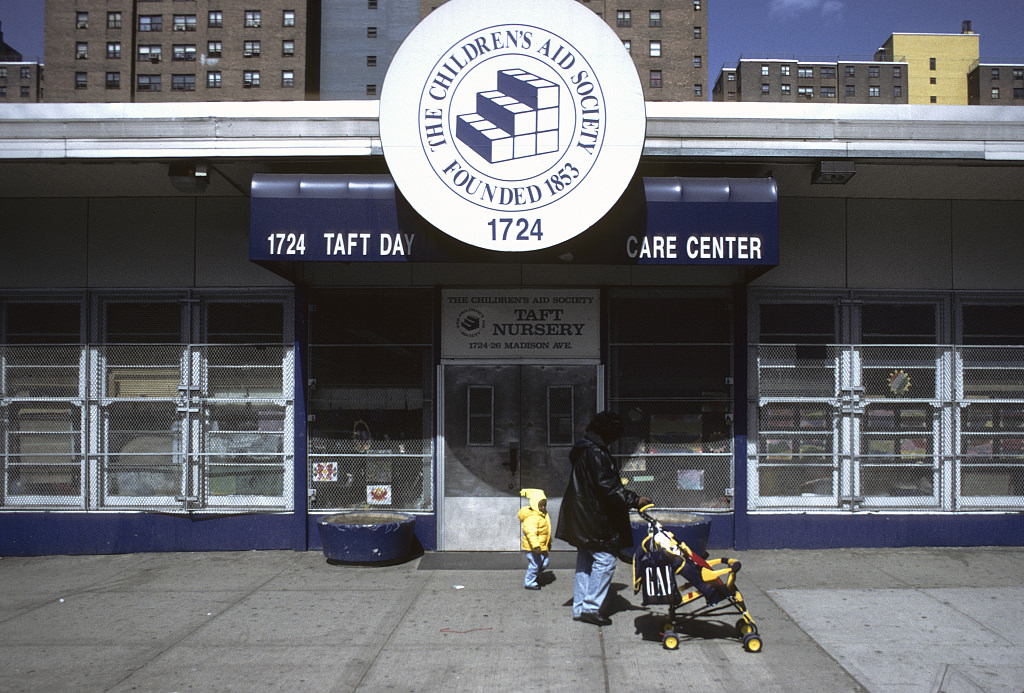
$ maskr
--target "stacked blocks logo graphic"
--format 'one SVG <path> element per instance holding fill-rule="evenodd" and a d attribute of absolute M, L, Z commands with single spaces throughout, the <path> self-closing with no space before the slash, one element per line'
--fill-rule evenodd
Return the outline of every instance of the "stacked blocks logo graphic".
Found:
<path fill-rule="evenodd" d="M 497 72 L 497 89 L 476 93 L 476 112 L 457 116 L 456 137 L 490 164 L 556 152 L 559 145 L 559 88 L 557 84 L 521 69 L 505 69 Z"/>

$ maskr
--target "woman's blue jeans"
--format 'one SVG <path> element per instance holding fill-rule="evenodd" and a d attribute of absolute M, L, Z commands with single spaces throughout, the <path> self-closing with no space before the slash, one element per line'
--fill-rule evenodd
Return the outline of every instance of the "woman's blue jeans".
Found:
<path fill-rule="evenodd" d="M 573 617 L 578 618 L 583 612 L 598 613 L 607 595 L 615 569 L 617 559 L 615 555 L 611 553 L 598 551 L 591 551 L 580 548 L 577 552 L 575 575 L 573 605 Z"/>

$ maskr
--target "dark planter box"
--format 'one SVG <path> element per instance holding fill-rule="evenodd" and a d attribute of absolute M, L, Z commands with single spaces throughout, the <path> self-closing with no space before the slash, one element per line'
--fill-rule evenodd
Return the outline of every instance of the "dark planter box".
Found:
<path fill-rule="evenodd" d="M 413 551 L 415 518 L 408 514 L 386 511 L 354 511 L 333 514 L 319 521 L 318 525 L 323 553 L 329 562 L 367 564 L 388 564 L 400 562 L 410 557 Z"/>

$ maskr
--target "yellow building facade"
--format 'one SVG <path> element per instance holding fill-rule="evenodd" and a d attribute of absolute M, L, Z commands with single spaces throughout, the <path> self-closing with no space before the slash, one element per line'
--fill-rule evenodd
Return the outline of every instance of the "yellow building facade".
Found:
<path fill-rule="evenodd" d="M 915 104 L 968 105 L 967 73 L 979 59 L 979 34 L 966 30 L 959 34 L 937 34 L 893 33 L 879 51 L 890 59 L 908 62 L 908 103 Z"/>

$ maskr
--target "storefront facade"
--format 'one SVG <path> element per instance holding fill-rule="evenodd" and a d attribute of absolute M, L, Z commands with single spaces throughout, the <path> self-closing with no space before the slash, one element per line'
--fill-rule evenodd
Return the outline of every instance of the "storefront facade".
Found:
<path fill-rule="evenodd" d="M 627 430 L 616 448 L 628 485 L 662 505 L 711 517 L 712 548 L 1022 544 L 1024 528 L 1024 283 L 1016 254 L 1024 205 L 1024 117 L 1011 108 L 984 107 L 647 104 L 640 133 L 582 129 L 550 140 L 535 136 L 507 185 L 491 184 L 493 208 L 478 220 L 458 205 L 481 192 L 469 179 L 505 162 L 478 128 L 463 132 L 470 153 L 420 162 L 388 153 L 389 117 L 379 120 L 375 103 L 16 106 L 0 115 L 0 191 L 5 252 L 0 257 L 0 405 L 0 554 L 320 548 L 316 523 L 330 512 L 381 507 L 414 514 L 418 541 L 427 550 L 517 550 L 519 488 L 544 487 L 556 516 L 572 444 L 596 410 L 621 411 Z M 565 155 L 551 174 L 536 156 L 541 140 L 633 151 L 625 173 Z M 556 83 L 563 56 L 553 48 L 536 62 L 528 91 Z M 463 200 L 447 203 L 423 181 L 433 174 Z M 428 147 L 444 148 L 432 121 L 419 123 Z M 592 88 L 566 77 L 586 111 Z M 517 68 L 501 63 L 505 91 Z"/>

